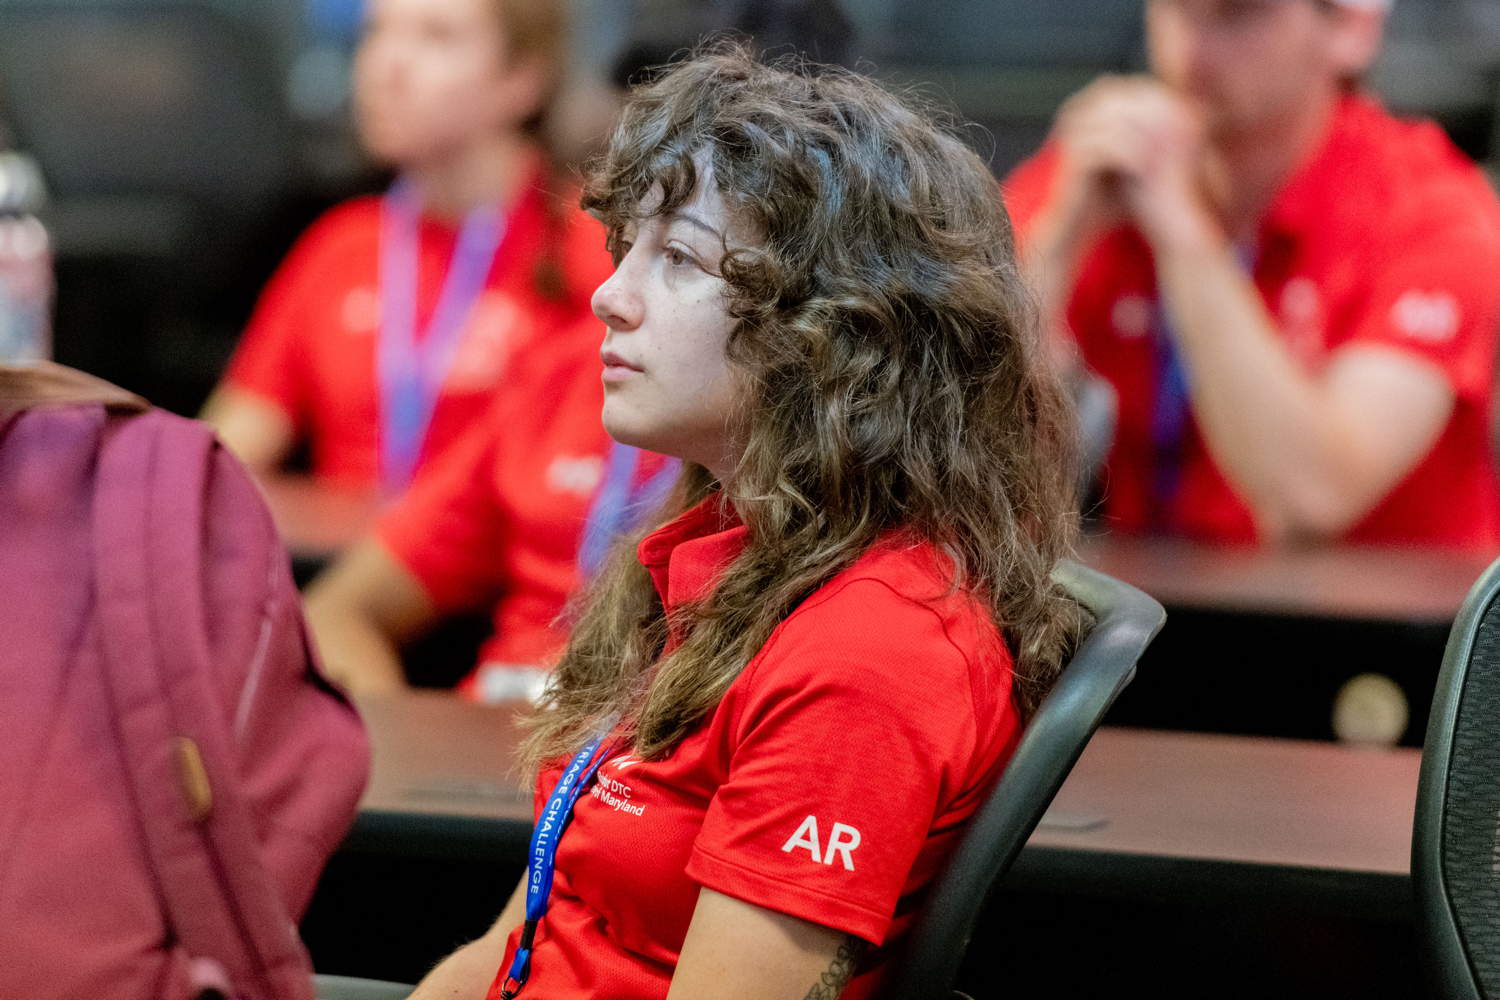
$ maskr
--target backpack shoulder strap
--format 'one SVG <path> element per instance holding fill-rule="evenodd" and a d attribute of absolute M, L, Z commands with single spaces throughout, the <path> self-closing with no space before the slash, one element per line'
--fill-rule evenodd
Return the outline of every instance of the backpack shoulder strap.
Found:
<path fill-rule="evenodd" d="M 202 527 L 216 443 L 208 429 L 197 423 L 156 412 L 115 422 L 100 452 L 94 515 L 96 606 L 105 683 L 143 837 L 174 933 L 190 958 L 218 963 L 240 998 L 311 998 L 310 965 L 289 916 L 261 860 L 253 819 L 239 791 L 228 714 L 210 679 L 202 591 Z"/>

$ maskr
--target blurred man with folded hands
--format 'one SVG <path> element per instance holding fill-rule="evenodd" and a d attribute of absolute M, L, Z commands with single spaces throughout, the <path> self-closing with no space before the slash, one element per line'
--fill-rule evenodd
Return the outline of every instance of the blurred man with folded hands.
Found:
<path fill-rule="evenodd" d="M 1177 534 L 1218 541 L 1273 543 L 1324 539 L 1494 548 L 1500 540 L 1500 499 L 1488 433 L 1500 295 L 1500 207 L 1481 173 L 1432 124 L 1398 121 L 1357 84 L 1378 52 L 1389 0 L 1145 0 L 1150 76 L 1100 78 L 1065 103 L 1048 146 L 1006 180 L 1006 196 L 1044 313 L 1074 357 L 1113 384 L 1120 401 L 1119 428 L 1103 482 L 1104 514 L 1120 530 Z"/>

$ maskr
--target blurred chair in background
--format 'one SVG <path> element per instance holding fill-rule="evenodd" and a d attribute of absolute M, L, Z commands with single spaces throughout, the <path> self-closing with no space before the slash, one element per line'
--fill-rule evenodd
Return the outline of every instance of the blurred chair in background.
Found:
<path fill-rule="evenodd" d="M 1076 411 L 1080 446 L 1079 463 L 1079 495 L 1080 507 L 1085 517 L 1092 516 L 1095 488 L 1114 442 L 1119 413 L 1117 395 L 1109 382 L 1086 370 L 1077 370 L 1071 379 L 1070 392 Z"/>
<path fill-rule="evenodd" d="M 413 990 L 415 986 L 372 980 L 340 976 L 318 975 L 315 983 L 317 1000 L 405 1000 Z"/>
<path fill-rule="evenodd" d="M 756 50 L 772 57 L 796 53 L 818 63 L 851 64 L 858 45 L 854 25 L 843 9 L 842 0 L 667 0 L 636 0 L 637 14 L 628 39 L 618 56 L 613 72 L 614 82 L 622 88 L 629 85 L 640 71 L 666 64 L 711 35 L 730 34 L 750 39 Z"/>
<path fill-rule="evenodd" d="M 59 359 L 144 390 L 174 409 L 192 405 L 205 377 L 228 355 L 228 338 L 214 336 L 214 317 L 260 238 L 269 209 L 283 199 L 299 174 L 298 153 L 267 42 L 244 22 L 205 4 L 166 0 L 127 4 L 54 0 L 12 0 L 0 4 L 0 111 L 16 145 L 38 159 L 51 194 L 48 223 L 56 245 L 60 283 L 56 352 Z"/>

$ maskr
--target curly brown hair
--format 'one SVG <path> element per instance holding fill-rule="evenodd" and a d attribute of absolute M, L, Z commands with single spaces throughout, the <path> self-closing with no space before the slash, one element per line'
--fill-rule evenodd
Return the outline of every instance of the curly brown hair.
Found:
<path fill-rule="evenodd" d="M 663 656 L 668 626 L 661 601 L 629 545 L 620 545 L 590 590 L 526 747 L 530 763 L 569 751 L 609 717 L 622 716 L 642 757 L 666 754 L 713 706 L 778 625 L 805 598 L 892 531 L 942 548 L 953 560 L 955 580 L 984 603 L 1015 659 L 1015 703 L 1028 715 L 1049 688 L 1079 631 L 1084 612 L 1048 578 L 1073 539 L 1071 418 L 1061 389 L 1046 363 L 1033 307 L 1015 259 L 1010 225 L 989 169 L 950 126 L 857 73 L 796 63 L 762 64 L 740 45 L 720 44 L 697 54 L 635 91 L 608 149 L 592 170 L 582 201 L 614 234 L 649 212 L 669 213 L 692 197 L 703 168 L 733 215 L 765 238 L 752 248 L 729 248 L 722 268 L 734 327 L 726 351 L 744 389 L 734 430 L 744 452 L 723 484 L 691 463 L 653 524 L 661 524 L 720 489 L 748 526 L 748 544 L 707 598 L 681 611 L 681 643 Z"/>

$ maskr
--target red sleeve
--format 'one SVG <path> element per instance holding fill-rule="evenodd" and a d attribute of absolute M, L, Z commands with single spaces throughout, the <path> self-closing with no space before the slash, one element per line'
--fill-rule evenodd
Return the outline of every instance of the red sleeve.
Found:
<path fill-rule="evenodd" d="M 298 239 L 262 292 L 227 370 L 225 381 L 236 389 L 251 393 L 279 407 L 298 428 L 305 426 L 312 398 L 307 339 L 320 332 L 312 328 L 309 305 L 328 292 L 320 263 L 328 257 L 328 248 L 347 213 L 347 205 L 320 218 Z"/>
<path fill-rule="evenodd" d="M 593 318 L 564 329 L 515 360 L 506 381 L 481 419 L 453 443 L 438 461 L 421 471 L 410 488 L 380 520 L 376 528 L 378 538 L 419 581 L 441 611 L 481 609 L 495 601 L 510 582 L 506 574 L 506 547 L 514 543 L 509 512 L 498 493 L 500 477 L 512 472 L 521 450 L 548 446 L 547 421 L 554 426 L 568 408 L 558 409 L 582 374 L 595 378 L 600 325 Z M 538 408 L 543 401 L 552 403 L 551 411 Z"/>
<path fill-rule="evenodd" d="M 1049 199 L 1058 159 L 1055 146 L 1049 143 L 1036 154 L 1015 168 L 1001 183 L 1002 196 L 1014 228 L 1018 245 L 1024 243 L 1036 218 Z"/>
<path fill-rule="evenodd" d="M 452 446 L 439 462 L 424 471 L 390 511 L 383 515 L 376 527 L 377 536 L 402 565 L 412 572 L 441 612 L 485 607 L 503 587 L 500 553 L 506 526 L 497 506 L 494 485 L 503 429 L 508 423 L 504 397 L 476 426 Z"/>
<path fill-rule="evenodd" d="M 733 741 L 726 777 L 711 801 L 685 872 L 704 887 L 880 944 L 887 933 L 919 852 L 948 804 L 966 787 L 976 754 L 976 715 L 968 665 L 932 609 L 900 596 L 880 580 L 857 578 L 812 599 L 787 620 L 749 668 L 731 709 Z"/>
<path fill-rule="evenodd" d="M 1429 216 L 1392 241 L 1385 260 L 1377 265 L 1361 308 L 1348 327 L 1353 333 L 1337 347 L 1375 344 L 1394 347 L 1427 360 L 1443 371 L 1459 397 L 1480 401 L 1490 394 L 1500 310 L 1500 238 L 1492 227 L 1493 213 L 1476 211 L 1469 215 Z"/>

